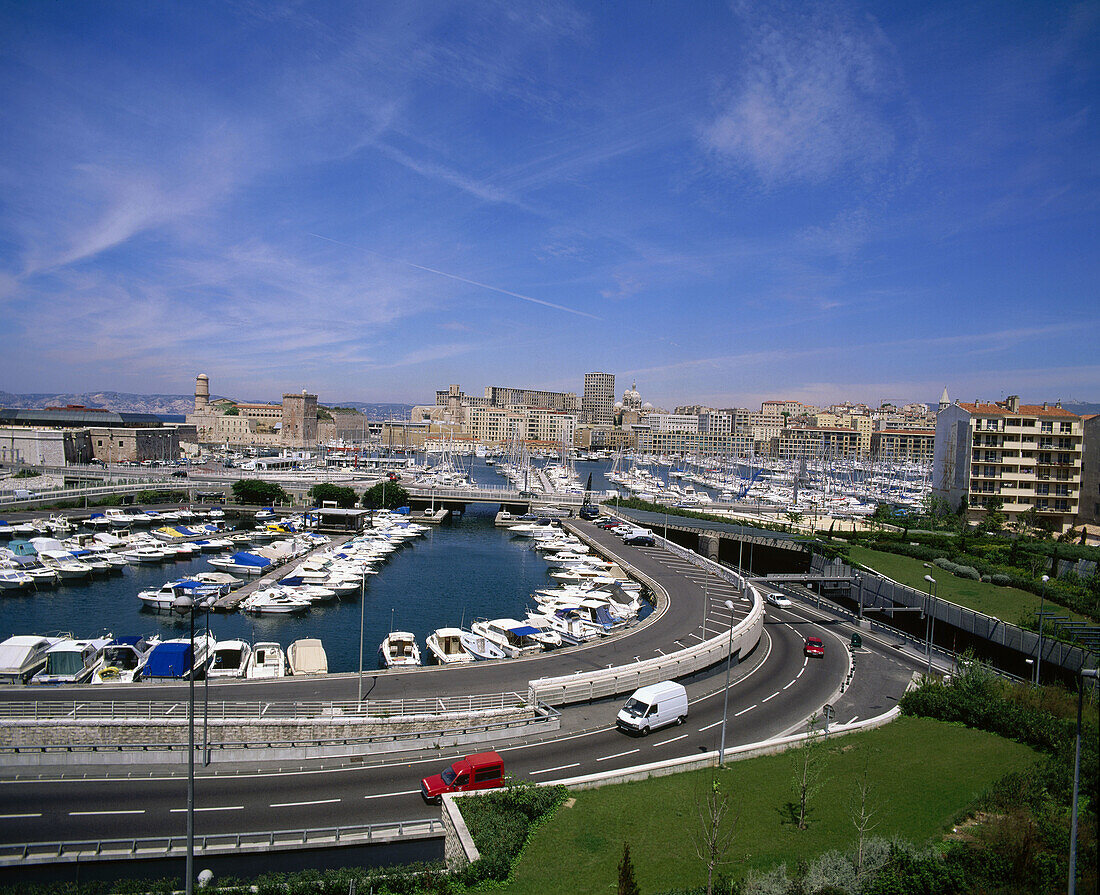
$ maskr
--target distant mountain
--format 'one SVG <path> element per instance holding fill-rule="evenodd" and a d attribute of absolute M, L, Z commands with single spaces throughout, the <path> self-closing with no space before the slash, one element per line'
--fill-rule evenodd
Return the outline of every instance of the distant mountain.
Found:
<path fill-rule="evenodd" d="M 1100 403 L 1063 403 L 1063 407 L 1073 413 L 1080 415 L 1096 414 L 1100 413 Z"/>
<path fill-rule="evenodd" d="M 113 392 L 82 393 L 78 394 L 50 393 L 16 394 L 0 391 L 0 407 L 10 408 L 37 409 L 70 405 L 80 405 L 93 408 L 103 408 L 119 412 L 133 412 L 160 415 L 184 415 L 192 412 L 194 405 L 194 395 L 169 395 L 161 394 L 147 395 Z M 413 405 L 397 403 L 340 402 L 331 403 L 322 402 L 327 406 L 354 408 L 371 420 L 376 420 L 408 418 Z M 212 400 L 220 396 L 211 395 Z"/>

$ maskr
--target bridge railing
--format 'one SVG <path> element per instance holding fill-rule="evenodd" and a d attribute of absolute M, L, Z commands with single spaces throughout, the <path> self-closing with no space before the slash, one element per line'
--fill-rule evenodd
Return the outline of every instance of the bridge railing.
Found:
<path fill-rule="evenodd" d="M 399 718 L 424 718 L 461 715 L 465 716 L 533 709 L 526 693 L 511 692 L 498 694 L 377 700 L 313 702 L 248 702 L 210 701 L 206 716 L 215 721 L 279 721 L 352 722 Z M 0 702 L 0 721 L 43 721 L 79 723 L 105 721 L 169 721 L 187 719 L 188 701 L 72 700 L 29 700 L 25 701 Z M 202 703 L 196 703 L 196 716 L 204 711 Z"/>
<path fill-rule="evenodd" d="M 198 835 L 195 840 L 195 855 L 206 857 L 237 854 L 243 852 L 262 852 L 342 845 L 380 843 L 402 839 L 438 838 L 444 835 L 443 820 L 432 818 L 420 820 L 279 831 Z M 183 836 L 157 837 L 0 845 L 0 866 L 19 866 L 128 859 L 181 858 L 187 854 L 187 838 Z"/>

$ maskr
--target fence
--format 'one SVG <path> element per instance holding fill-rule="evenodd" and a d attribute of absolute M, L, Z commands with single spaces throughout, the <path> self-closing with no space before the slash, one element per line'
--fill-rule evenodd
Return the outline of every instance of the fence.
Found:
<path fill-rule="evenodd" d="M 197 836 L 195 840 L 195 855 L 202 857 L 239 854 L 243 852 L 263 852 L 390 842 L 400 839 L 440 838 L 444 834 L 443 822 L 437 818 L 421 820 L 336 827 L 249 833 L 232 833 Z M 0 845 L 0 866 L 13 867 L 48 863 L 52 864 L 131 859 L 183 858 L 187 853 L 187 840 L 185 836 L 36 843 Z"/>
<path fill-rule="evenodd" d="M 1038 634 L 995 618 L 975 611 L 938 597 L 930 601 L 928 594 L 863 570 L 856 570 L 859 580 L 860 598 L 865 611 L 896 606 L 919 608 L 935 618 L 974 637 L 1030 657 L 1038 656 L 1039 642 Z M 1044 636 L 1042 662 L 1076 673 L 1086 664 L 1090 654 L 1085 650 Z M 811 566 L 814 570 L 826 574 L 849 574 L 853 571 L 845 564 L 838 562 L 826 565 L 822 557 L 814 555 Z"/>

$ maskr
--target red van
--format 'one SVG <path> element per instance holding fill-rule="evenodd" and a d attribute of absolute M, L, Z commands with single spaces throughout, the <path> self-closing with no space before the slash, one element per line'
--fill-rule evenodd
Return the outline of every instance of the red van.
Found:
<path fill-rule="evenodd" d="M 500 787 L 504 785 L 503 760 L 494 750 L 469 756 L 457 761 L 442 772 L 422 779 L 421 784 L 421 793 L 426 802 L 440 804 L 444 793 L 469 791 Z"/>

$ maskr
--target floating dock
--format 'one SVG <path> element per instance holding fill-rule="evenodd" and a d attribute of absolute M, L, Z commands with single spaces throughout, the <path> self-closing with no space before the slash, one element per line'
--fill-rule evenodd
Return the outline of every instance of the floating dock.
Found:
<path fill-rule="evenodd" d="M 352 536 L 332 538 L 327 544 L 319 545 L 309 552 L 277 564 L 266 574 L 256 579 L 247 581 L 244 585 L 217 600 L 212 607 L 214 611 L 221 612 L 235 611 L 239 605 L 246 597 L 260 589 L 274 585 L 285 573 L 285 567 L 292 562 L 301 563 L 321 551 L 333 549 L 343 545 Z"/>

